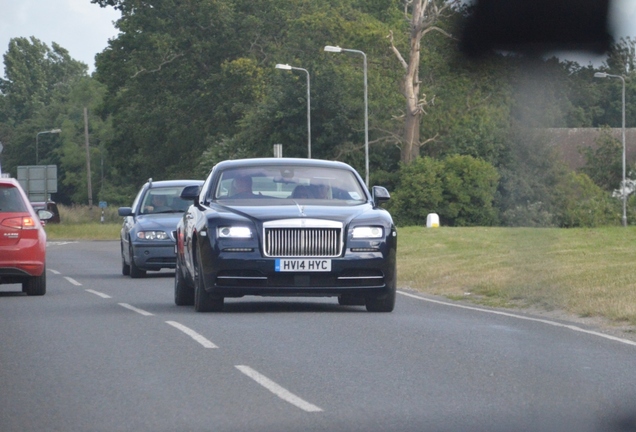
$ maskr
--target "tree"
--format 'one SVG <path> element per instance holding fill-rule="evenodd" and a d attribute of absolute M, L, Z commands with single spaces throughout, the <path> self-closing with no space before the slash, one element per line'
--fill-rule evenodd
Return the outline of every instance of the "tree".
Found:
<path fill-rule="evenodd" d="M 497 199 L 497 206 L 500 212 L 500 218 L 503 224 L 509 226 L 551 226 L 555 223 L 553 197 L 554 191 L 568 173 L 565 164 L 558 158 L 555 147 L 550 145 L 547 135 L 539 129 L 526 127 L 519 123 L 514 122 L 507 132 L 506 140 L 507 144 L 506 155 L 498 169 L 501 179 L 498 186 Z"/>
<path fill-rule="evenodd" d="M 270 156 L 274 143 L 284 143 L 286 156 L 306 156 L 306 106 L 304 81 L 293 82 L 300 77 L 274 69 L 275 63 L 288 63 L 306 68 L 311 73 L 312 113 L 312 156 L 346 161 L 362 168 L 362 72 L 359 61 L 323 53 L 323 45 L 363 46 L 374 58 L 373 67 L 387 63 L 377 52 L 389 57 L 383 35 L 389 30 L 379 20 L 351 6 L 351 1 L 269 0 L 212 1 L 208 0 L 169 0 L 150 4 L 133 0 L 99 1 L 122 9 L 122 17 L 117 24 L 121 32 L 98 57 L 96 77 L 109 88 L 104 104 L 118 127 L 110 151 L 120 172 L 126 173 L 126 182 L 139 182 L 148 177 L 162 178 L 189 175 L 197 165 L 201 154 L 220 156 L 227 149 L 227 157 L 239 154 L 228 147 L 226 143 L 236 143 L 252 156 Z M 393 87 L 393 74 L 375 73 L 370 80 L 370 93 L 383 92 L 382 97 Z M 379 97 L 370 104 L 379 126 L 395 104 Z M 372 10 L 377 13 L 390 7 L 390 2 L 376 2 Z M 387 159 L 382 155 L 374 158 L 383 162 Z M 209 146 L 219 146 L 218 152 Z"/>
<path fill-rule="evenodd" d="M 611 70 L 613 74 L 626 75 L 632 74 L 636 72 L 636 39 L 632 39 L 630 36 L 626 38 L 622 38 L 612 45 L 607 57 L 606 64 L 607 68 Z"/>
<path fill-rule="evenodd" d="M 443 0 L 407 0 L 404 7 L 405 17 L 409 22 L 410 40 L 408 51 L 408 62 L 403 56 L 395 45 L 392 31 L 389 36 L 392 50 L 405 71 L 401 86 L 401 90 L 404 96 L 406 104 L 404 123 L 404 133 L 401 151 L 401 161 L 406 164 L 410 163 L 419 156 L 419 149 L 424 144 L 420 140 L 420 126 L 425 106 L 429 103 L 425 96 L 420 95 L 420 78 L 419 73 L 421 59 L 420 55 L 422 38 L 430 32 L 436 31 L 450 37 L 448 33 L 437 25 L 446 10 L 456 2 Z"/>
<path fill-rule="evenodd" d="M 51 49 L 35 37 L 11 39 L 8 52 L 4 55 L 6 80 L 2 80 L 2 92 L 0 99 L 0 140 L 7 146 L 3 155 L 3 170 L 15 173 L 17 165 L 34 165 L 36 156 L 35 143 L 39 131 L 61 128 L 61 134 L 45 134 L 40 137 L 38 149 L 38 164 L 58 165 L 58 191 L 55 196 L 56 201 L 68 204 L 75 202 L 87 202 L 87 186 L 86 154 L 83 109 L 87 108 L 90 142 L 90 153 L 97 161 L 91 161 L 97 169 L 93 171 L 91 178 L 96 194 L 101 197 L 108 186 L 108 159 L 103 171 L 101 162 L 106 158 L 105 148 L 112 135 L 109 116 L 99 112 L 105 92 L 105 86 L 88 76 L 86 65 L 71 58 L 67 50 L 54 43 Z"/>
<path fill-rule="evenodd" d="M 50 103 L 52 95 L 56 87 L 67 84 L 77 77 L 86 76 L 88 67 L 83 63 L 72 59 L 67 50 L 53 42 L 52 49 L 35 37 L 26 38 L 18 37 L 10 40 L 8 50 L 4 57 L 5 74 L 6 79 L 0 81 L 0 91 L 7 97 L 7 101 L 10 106 L 10 117 L 18 123 L 34 116 L 40 108 Z"/>
<path fill-rule="evenodd" d="M 598 186 L 604 190 L 610 192 L 620 187 L 622 180 L 622 142 L 612 136 L 609 128 L 604 127 L 596 141 L 596 147 L 592 148 L 588 147 L 581 150 L 586 162 L 580 171 L 585 174 Z"/>

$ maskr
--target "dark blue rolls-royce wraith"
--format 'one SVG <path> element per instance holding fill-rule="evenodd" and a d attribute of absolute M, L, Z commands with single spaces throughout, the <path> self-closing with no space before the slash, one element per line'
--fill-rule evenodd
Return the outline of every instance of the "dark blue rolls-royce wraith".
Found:
<path fill-rule="evenodd" d="M 337 297 L 340 305 L 365 305 L 368 311 L 390 312 L 394 309 L 396 292 L 396 257 L 397 233 L 390 214 L 379 205 L 390 198 L 388 190 L 376 185 L 369 191 L 358 173 L 346 163 L 313 159 L 274 158 L 223 161 L 215 165 L 201 188 L 197 186 L 184 188 L 180 198 L 193 202 L 176 227 L 177 255 L 175 277 L 175 304 L 192 305 L 199 312 L 222 310 L 225 297 L 260 296 L 300 296 Z"/>

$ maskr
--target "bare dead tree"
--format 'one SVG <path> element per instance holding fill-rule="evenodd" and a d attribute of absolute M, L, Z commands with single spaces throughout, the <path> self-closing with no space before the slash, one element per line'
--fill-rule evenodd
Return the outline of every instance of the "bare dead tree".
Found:
<path fill-rule="evenodd" d="M 421 95 L 419 73 L 421 40 L 429 32 L 436 31 L 448 37 L 453 37 L 437 25 L 444 12 L 454 4 L 457 0 L 405 0 L 404 7 L 405 18 L 410 24 L 410 44 L 407 62 L 395 45 L 392 31 L 388 36 L 391 45 L 391 49 L 404 69 L 405 73 L 401 85 L 401 90 L 406 100 L 406 112 L 404 120 L 404 133 L 401 145 L 401 161 L 407 164 L 419 156 L 420 147 L 424 144 L 420 140 L 420 125 L 425 112 L 423 108 L 429 104 L 425 95 Z"/>

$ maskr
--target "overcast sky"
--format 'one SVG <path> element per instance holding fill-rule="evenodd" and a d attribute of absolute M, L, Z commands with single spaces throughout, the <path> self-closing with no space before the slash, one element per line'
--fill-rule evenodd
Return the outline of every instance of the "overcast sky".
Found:
<path fill-rule="evenodd" d="M 10 39 L 16 37 L 27 37 L 34 36 L 50 47 L 54 41 L 69 51 L 71 57 L 87 64 L 91 74 L 94 70 L 94 56 L 105 49 L 109 40 L 118 34 L 113 24 L 119 17 L 119 13 L 112 8 L 101 8 L 87 0 L 0 0 L 0 54 L 6 53 Z M 636 0 L 612 0 L 612 16 L 618 30 L 616 37 L 630 36 L 636 39 Z M 0 61 L 0 76 L 4 76 L 3 62 Z M 587 64 L 586 58 L 576 59 L 583 65 Z"/>
<path fill-rule="evenodd" d="M 0 0 L 0 54 L 6 54 L 10 39 L 17 37 L 27 37 L 34 36 L 51 47 L 53 41 L 69 51 L 71 57 L 88 65 L 90 74 L 94 71 L 94 58 L 97 53 L 103 51 L 106 47 L 110 38 L 116 37 L 117 31 L 113 24 L 121 15 L 111 7 L 102 8 L 88 0 Z M 3 62 L 0 62 L 0 75 L 4 76 Z"/>

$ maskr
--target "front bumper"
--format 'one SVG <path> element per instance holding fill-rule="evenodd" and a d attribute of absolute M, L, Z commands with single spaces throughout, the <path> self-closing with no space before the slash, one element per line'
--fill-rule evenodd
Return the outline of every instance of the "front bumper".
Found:
<path fill-rule="evenodd" d="M 174 269 L 176 266 L 175 246 L 173 242 L 163 242 L 158 244 L 151 242 L 138 242 L 133 244 L 133 259 L 136 266 L 144 270 L 160 270 L 164 268 Z"/>
<path fill-rule="evenodd" d="M 385 257 L 380 252 L 364 253 L 348 253 L 345 257 L 331 258 L 331 271 L 327 272 L 279 272 L 275 271 L 276 258 L 255 258 L 247 254 L 225 254 L 215 257 L 208 256 L 202 263 L 206 287 L 210 293 L 226 297 L 239 297 L 246 295 L 274 296 L 278 295 L 301 296 L 334 296 L 342 294 L 368 295 L 379 295 L 393 288 L 395 284 L 395 255 L 394 250 Z"/>

